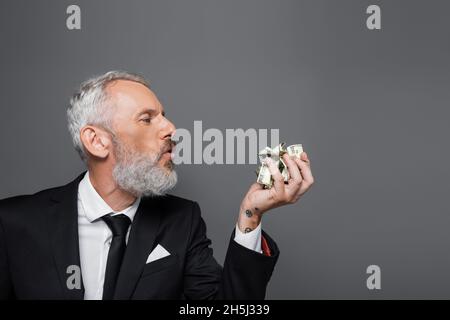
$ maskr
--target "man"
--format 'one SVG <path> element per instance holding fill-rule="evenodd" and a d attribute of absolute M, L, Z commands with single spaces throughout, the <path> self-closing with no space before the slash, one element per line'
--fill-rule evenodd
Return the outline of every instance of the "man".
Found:
<path fill-rule="evenodd" d="M 297 201 L 312 185 L 313 180 L 307 155 L 303 153 L 300 159 L 284 156 L 291 178 L 287 185 L 275 164 L 269 160 L 268 164 L 275 181 L 272 189 L 263 189 L 261 185 L 254 183 L 242 200 L 235 229 L 232 233 L 223 268 L 214 259 L 199 206 L 196 202 L 165 194 L 178 182 L 172 159 L 174 126 L 165 116 L 164 108 L 143 78 L 126 72 L 112 71 L 83 83 L 72 99 L 68 112 L 68 125 L 75 147 L 89 169 L 67 185 L 42 191 L 32 195 L 14 197 L 0 201 L 0 299 L 243 299 L 264 299 L 266 288 L 279 254 L 276 244 L 261 228 L 262 215 L 273 208 Z"/>

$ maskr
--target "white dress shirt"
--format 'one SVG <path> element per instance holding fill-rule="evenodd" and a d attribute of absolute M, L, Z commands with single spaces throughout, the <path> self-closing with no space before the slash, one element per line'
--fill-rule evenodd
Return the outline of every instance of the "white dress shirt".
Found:
<path fill-rule="evenodd" d="M 112 238 L 112 232 L 101 217 L 108 214 L 116 215 L 119 214 L 124 214 L 133 221 L 141 199 L 139 198 L 129 207 L 121 211 L 115 211 L 105 202 L 92 185 L 89 178 L 89 171 L 80 182 L 78 189 L 78 226 L 81 269 L 85 294 L 84 299 L 89 300 L 102 300 L 103 288 L 107 259 L 108 254 Z M 248 233 L 242 233 L 236 225 L 235 237 L 234 240 L 246 248 L 262 253 L 261 248 L 261 224 L 254 230 Z M 127 236 L 127 242 L 129 234 L 129 228 Z"/>

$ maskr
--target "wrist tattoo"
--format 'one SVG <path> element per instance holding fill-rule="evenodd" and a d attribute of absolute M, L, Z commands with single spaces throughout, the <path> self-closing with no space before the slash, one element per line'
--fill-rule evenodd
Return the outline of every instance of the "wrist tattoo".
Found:
<path fill-rule="evenodd" d="M 248 208 L 245 212 L 245 213 L 248 218 L 252 217 L 252 213 L 250 209 L 249 211 Z"/>
<path fill-rule="evenodd" d="M 248 227 L 246 229 L 245 227 L 244 233 L 248 233 L 252 231 L 252 229 Z"/>

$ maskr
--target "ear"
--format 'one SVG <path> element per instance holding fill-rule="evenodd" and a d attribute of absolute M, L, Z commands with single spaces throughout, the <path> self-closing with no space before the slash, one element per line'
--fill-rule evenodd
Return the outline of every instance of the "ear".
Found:
<path fill-rule="evenodd" d="M 80 138 L 85 150 L 93 156 L 102 159 L 106 159 L 110 152 L 111 151 L 112 143 L 110 135 L 104 130 L 98 127 L 87 125 L 82 128 L 80 132 Z"/>

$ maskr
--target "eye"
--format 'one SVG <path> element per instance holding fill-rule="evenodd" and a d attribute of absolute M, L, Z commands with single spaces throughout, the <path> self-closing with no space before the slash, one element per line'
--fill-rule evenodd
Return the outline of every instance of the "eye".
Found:
<path fill-rule="evenodd" d="M 150 117 L 146 117 L 139 120 L 142 121 L 146 123 L 151 123 L 151 119 L 152 120 Z"/>

